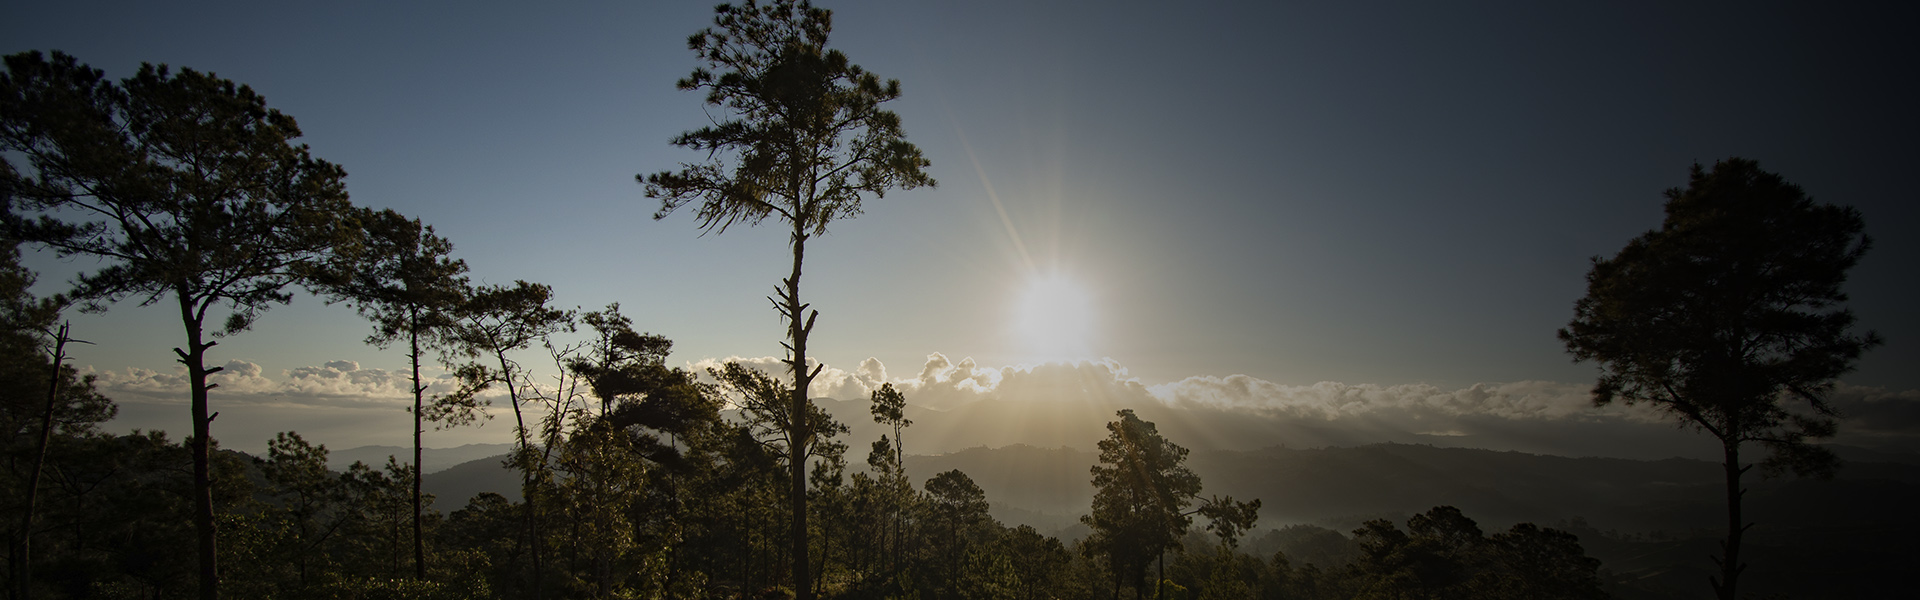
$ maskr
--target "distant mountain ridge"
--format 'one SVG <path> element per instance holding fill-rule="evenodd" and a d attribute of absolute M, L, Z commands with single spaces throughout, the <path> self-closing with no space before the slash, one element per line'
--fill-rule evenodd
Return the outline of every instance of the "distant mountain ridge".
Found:
<path fill-rule="evenodd" d="M 1203 494 L 1262 500 L 1261 528 L 1308 523 L 1345 531 L 1370 518 L 1401 519 L 1439 505 L 1456 506 L 1492 531 L 1521 521 L 1547 524 L 1578 517 L 1597 529 L 1628 532 L 1683 531 L 1714 527 L 1724 516 L 1721 467 L 1712 462 L 1677 458 L 1653 461 L 1607 458 L 1574 458 L 1501 451 L 1392 443 L 1310 449 L 1270 448 L 1252 451 L 1201 451 L 1191 454 L 1186 465 L 1203 478 Z M 1093 494 L 1089 471 L 1097 455 L 1074 448 L 1013 445 L 999 448 L 977 447 L 947 454 L 907 456 L 906 468 L 917 486 L 940 472 L 959 469 L 981 486 L 996 518 L 1009 525 L 1028 524 L 1049 533 L 1071 528 L 1090 506 Z M 1920 505 L 1920 465 L 1882 462 L 1848 462 L 1833 481 L 1749 477 L 1747 514 L 1763 528 L 1791 525 L 1846 526 L 1916 520 L 1907 507 Z M 441 499 L 436 505 L 443 511 L 456 510 L 482 490 L 517 499 L 520 477 L 502 465 L 504 456 L 493 456 L 427 475 L 422 485 Z"/>
<path fill-rule="evenodd" d="M 485 457 L 506 454 L 511 448 L 512 444 L 469 444 L 451 448 L 424 448 L 422 454 L 423 473 L 430 474 Z M 408 464 L 412 462 L 412 447 L 376 445 L 329 451 L 328 465 L 331 470 L 343 471 L 356 461 L 376 467 L 383 466 L 390 455 L 400 462 Z"/>

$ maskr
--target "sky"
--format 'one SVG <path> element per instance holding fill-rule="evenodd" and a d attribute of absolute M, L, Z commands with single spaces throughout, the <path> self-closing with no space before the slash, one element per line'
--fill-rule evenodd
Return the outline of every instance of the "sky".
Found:
<path fill-rule="evenodd" d="M 1803 187 L 1817 200 L 1859 208 L 1875 245 L 1847 283 L 1858 325 L 1887 339 L 1842 380 L 1851 430 L 1920 450 L 1920 325 L 1912 276 L 1920 258 L 1912 165 L 1920 162 L 1920 58 L 1906 29 L 1917 9 L 1895 3 L 1731 6 L 1392 3 L 1164 2 L 872 2 L 822 2 L 835 12 L 831 46 L 905 89 L 892 104 L 940 185 L 888 194 L 808 247 L 804 293 L 821 315 L 810 345 L 831 376 L 816 392 L 851 401 L 879 382 L 898 382 L 921 407 L 950 410 L 980 399 L 1043 403 L 1111 388 L 1130 401 L 1236 407 L 1253 415 L 1306 414 L 1337 424 L 1358 399 L 1370 411 L 1442 406 L 1432 419 L 1498 418 L 1539 424 L 1615 418 L 1672 431 L 1670 424 L 1585 407 L 1595 366 L 1573 363 L 1553 333 L 1569 321 L 1592 256 L 1608 256 L 1661 221 L 1662 190 L 1684 185 L 1690 165 L 1743 156 Z M 712 23 L 712 3 L 153 3 L 73 1 L 0 7 L 0 52 L 62 50 L 118 79 L 147 62 L 194 68 L 249 85 L 298 121 L 315 156 L 344 166 L 354 202 L 419 217 L 453 242 L 478 283 L 548 283 L 562 306 L 595 309 L 617 301 L 637 327 L 675 340 L 675 365 L 778 356 L 784 327 L 765 299 L 789 266 L 785 235 L 773 226 L 702 235 L 689 213 L 660 219 L 634 178 L 702 158 L 667 141 L 708 121 L 700 95 L 673 86 L 697 65 L 685 38 Z M 274 432 L 292 429 L 337 448 L 406 441 L 401 352 L 364 345 L 370 326 L 347 308 L 304 296 L 212 350 L 212 362 L 231 366 L 215 396 L 215 436 L 230 448 L 259 451 Z M 164 310 L 123 302 L 102 315 L 74 315 L 75 365 L 90 369 L 123 408 L 110 429 L 186 429 L 184 388 L 169 349 L 181 344 L 180 324 Z M 511 439 L 499 419 L 483 427 L 428 434 L 430 447 Z M 30 257 L 49 293 L 91 262 Z M 1459 434 L 1463 422 L 1394 425 L 1399 433 Z"/>

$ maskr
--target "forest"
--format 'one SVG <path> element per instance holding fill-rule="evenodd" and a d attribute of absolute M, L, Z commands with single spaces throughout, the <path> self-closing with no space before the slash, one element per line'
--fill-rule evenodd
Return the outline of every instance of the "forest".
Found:
<path fill-rule="evenodd" d="M 827 44 L 832 12 L 798 1 L 720 5 L 711 26 L 687 40 L 701 65 L 676 85 L 702 95 L 712 120 L 669 141 L 704 159 L 634 178 L 663 221 L 689 211 L 702 233 L 765 224 L 786 234 L 791 270 L 768 298 L 783 323 L 784 376 L 733 363 L 697 373 L 670 363 L 674 342 L 636 325 L 661 317 L 558 305 L 544 283 L 475 284 L 451 241 L 417 218 L 348 201 L 343 167 L 312 156 L 297 124 L 246 85 L 192 69 L 150 65 L 119 81 L 60 51 L 11 54 L 0 82 L 0 198 L 7 203 L 0 260 L 0 376 L 9 598 L 805 598 L 1036 599 L 1607 598 L 1613 588 L 1574 532 L 1527 522 L 1489 531 L 1456 506 L 1437 505 L 1404 519 L 1372 518 L 1351 531 L 1275 527 L 1256 545 L 1262 508 L 1285 498 L 1232 498 L 1188 466 L 1189 449 L 1128 408 L 1112 414 L 1084 482 L 1093 498 L 1077 538 L 996 520 L 984 487 L 960 468 L 910 478 L 908 397 L 888 384 L 867 397 L 868 417 L 892 434 L 861 441 L 808 394 L 821 368 L 807 348 L 818 315 L 801 293 L 806 249 L 835 223 L 861 215 L 862 201 L 937 184 L 887 102 L 902 96 L 901 83 L 864 70 Z M 1739 598 L 1746 470 L 1831 479 L 1839 459 L 1814 441 L 1833 435 L 1836 415 L 1823 396 L 1880 337 L 1854 333 L 1838 287 L 1868 247 L 1857 210 L 1818 204 L 1753 161 L 1730 159 L 1694 169 L 1687 189 L 1668 192 L 1667 222 L 1592 267 L 1589 292 L 1560 336 L 1573 358 L 1602 366 L 1594 403 L 1650 404 L 1723 444 L 1727 531 L 1710 569 L 1712 594 Z M 304 294 L 365 317 L 370 345 L 404 351 L 411 376 L 412 455 L 331 470 L 328 449 L 292 431 L 274 432 L 264 457 L 221 449 L 214 347 Z M 106 311 L 128 303 L 177 310 L 192 431 L 108 433 L 117 405 L 69 362 L 68 350 L 91 336 L 64 324 L 66 311 Z M 426 436 L 492 419 L 511 424 L 517 497 L 436 498 L 422 490 Z M 39 296 L 22 250 L 99 261 L 61 293 Z M 422 370 L 454 373 L 458 388 L 430 387 Z M 1764 448 L 1764 460 L 1741 459 L 1741 448 Z"/>

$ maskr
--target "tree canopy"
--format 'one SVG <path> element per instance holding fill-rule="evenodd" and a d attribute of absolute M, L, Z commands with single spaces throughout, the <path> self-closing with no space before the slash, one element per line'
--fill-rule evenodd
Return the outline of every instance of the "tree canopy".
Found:
<path fill-rule="evenodd" d="M 704 64 L 676 84 L 683 90 L 706 90 L 705 103 L 722 111 L 711 125 L 679 134 L 670 143 L 706 154 L 704 162 L 683 164 L 679 170 L 636 176 L 649 197 L 662 201 L 654 219 L 661 219 L 689 203 L 699 202 L 695 212 L 702 230 L 723 232 L 734 223 L 756 224 L 773 215 L 790 227 L 791 272 L 771 299 L 787 324 L 787 360 L 792 378 L 789 414 L 806 415 L 810 383 L 818 370 L 809 371 L 807 341 L 818 313 L 802 301 L 801 279 L 807 240 L 826 233 L 830 222 L 859 215 L 864 197 L 883 197 L 888 191 L 936 184 L 922 169 L 930 165 L 917 147 L 906 141 L 899 116 L 879 106 L 901 96 L 899 81 L 885 80 L 852 63 L 844 53 L 827 47 L 833 14 L 806 1 L 776 0 L 764 4 L 750 0 L 740 5 L 720 4 L 712 26 L 689 37 L 688 46 Z M 806 460 L 789 461 L 790 540 L 796 589 L 802 600 L 814 597 L 809 563 Z M 812 438 L 808 418 L 790 419 L 787 448 L 806 448 Z"/>
<path fill-rule="evenodd" d="M 1092 482 L 1096 489 L 1091 513 L 1081 519 L 1094 531 L 1087 541 L 1086 552 L 1108 556 L 1116 580 L 1134 587 L 1136 597 L 1140 596 L 1148 564 L 1164 552 L 1177 547 L 1191 520 L 1185 510 L 1202 488 L 1200 478 L 1183 465 L 1188 450 L 1160 436 L 1154 424 L 1142 420 L 1130 409 L 1117 411 L 1118 420 L 1107 423 L 1108 437 L 1099 442 L 1099 463 L 1091 468 Z"/>
<path fill-rule="evenodd" d="M 264 98 L 248 87 L 199 71 L 144 64 L 136 75 L 116 83 L 65 54 L 28 52 L 6 56 L 7 73 L 0 81 L 0 147 L 26 158 L 27 172 L 4 168 L 2 186 L 31 216 L 8 215 L 8 228 L 15 237 L 51 248 L 60 256 L 84 255 L 104 260 L 103 268 L 79 276 L 74 294 L 95 311 L 124 298 L 137 298 L 146 306 L 170 297 L 176 302 L 186 335 L 185 349 L 174 348 L 190 379 L 201 598 L 218 598 L 218 574 L 209 446 L 212 414 L 208 407 L 208 375 L 221 369 L 205 367 L 205 352 L 215 344 L 203 335 L 231 335 L 245 330 L 268 308 L 291 300 L 290 287 L 307 282 L 335 254 L 354 251 L 357 241 L 340 167 L 311 156 L 292 117 L 266 107 Z M 207 318 L 220 307 L 226 314 L 209 332 Z"/>
<path fill-rule="evenodd" d="M 1882 343 L 1877 334 L 1851 332 L 1854 319 L 1842 290 L 1848 272 L 1871 246 L 1859 213 L 1852 208 L 1815 203 L 1801 188 L 1747 160 L 1735 158 L 1716 163 L 1710 170 L 1695 164 L 1687 188 L 1667 190 L 1666 216 L 1661 228 L 1636 237 L 1612 259 L 1594 259 L 1586 295 L 1575 304 L 1575 319 L 1558 334 L 1577 361 L 1595 361 L 1602 372 L 1592 391 L 1595 405 L 1648 403 L 1721 441 L 1723 448 L 1729 510 L 1729 532 L 1721 572 L 1712 583 L 1722 598 L 1734 599 L 1742 531 L 1739 478 L 1747 469 L 1739 455 L 1741 444 L 1758 443 L 1769 451 L 1762 470 L 1825 476 L 1836 463 L 1830 451 L 1805 442 L 1835 434 L 1837 412 L 1826 400 L 1838 377 L 1850 371 L 1863 352 Z"/>

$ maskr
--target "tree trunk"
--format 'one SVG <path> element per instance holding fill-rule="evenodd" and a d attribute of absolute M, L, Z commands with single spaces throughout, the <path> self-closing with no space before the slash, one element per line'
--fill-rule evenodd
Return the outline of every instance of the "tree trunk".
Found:
<path fill-rule="evenodd" d="M 894 553 L 896 557 L 904 553 L 905 545 L 905 512 L 907 495 L 902 491 L 910 491 L 910 484 L 904 466 L 904 446 L 901 434 L 902 430 L 898 424 L 894 426 L 896 458 L 895 468 L 897 480 L 889 491 L 889 495 L 892 499 L 894 536 Z M 892 574 L 897 576 L 899 569 L 897 558 L 892 561 Z"/>
<path fill-rule="evenodd" d="M 47 397 L 43 412 L 41 433 L 30 476 L 20 534 L 16 576 L 19 591 L 17 597 L 23 599 L 31 598 L 31 539 L 36 507 L 38 487 L 50 445 L 54 411 L 57 403 L 65 346 L 68 340 L 69 325 L 64 323 L 58 328 Z"/>
<path fill-rule="evenodd" d="M 529 543 L 529 552 L 533 569 L 532 576 L 534 596 L 536 600 L 543 597 L 543 588 L 541 543 L 536 516 L 535 498 L 537 494 L 534 476 L 535 467 L 531 462 L 532 455 L 520 403 L 512 380 L 511 369 L 503 353 L 497 357 L 501 365 L 503 380 L 508 388 L 510 401 L 516 418 L 516 430 L 519 447 L 518 457 L 523 473 L 523 501 L 525 525 Z"/>
<path fill-rule="evenodd" d="M 410 358 L 414 399 L 413 414 L 413 458 L 412 471 L 413 477 L 411 495 L 414 566 L 414 579 L 425 580 L 426 568 L 422 522 L 423 502 L 422 498 L 423 416 L 423 395 L 425 387 L 421 384 L 419 332 L 420 327 L 418 309 L 413 307 L 410 322 Z"/>
<path fill-rule="evenodd" d="M 792 571 L 797 600 L 810 600 L 814 599 L 808 556 L 808 531 L 806 497 L 806 471 L 810 438 L 810 404 L 807 394 L 812 376 L 807 370 L 806 355 L 807 338 L 812 326 L 812 319 L 801 320 L 806 306 L 800 302 L 800 282 L 806 239 L 803 220 L 796 219 L 792 238 L 793 262 L 791 277 L 787 279 L 783 309 L 788 319 L 792 354 L 790 366 L 794 376 L 790 414 L 791 425 L 789 434 L 791 535 Z"/>
<path fill-rule="evenodd" d="M 1738 579 L 1746 565 L 1740 562 L 1740 551 L 1744 532 L 1747 527 L 1743 522 L 1742 500 L 1745 492 L 1740 483 L 1741 477 L 1747 469 L 1739 464 L 1739 441 L 1723 441 L 1724 458 L 1723 467 L 1725 473 L 1728 510 L 1728 536 L 1722 543 L 1723 558 L 1715 559 L 1722 569 L 1719 577 L 1710 577 L 1710 582 L 1719 598 L 1723 600 L 1735 600 L 1737 596 L 1736 588 Z"/>
<path fill-rule="evenodd" d="M 189 444 L 193 465 L 193 491 L 199 567 L 199 593 L 201 600 L 217 600 L 219 596 L 216 543 L 217 536 L 212 494 L 210 455 L 210 425 L 213 417 L 209 412 L 209 390 L 214 386 L 207 382 L 208 376 L 221 370 L 218 366 L 210 370 L 204 366 L 205 350 L 213 346 L 215 342 L 202 342 L 202 319 L 196 313 L 185 282 L 176 286 L 176 293 L 187 338 L 187 350 L 173 349 L 189 372 L 193 435 Z"/>

